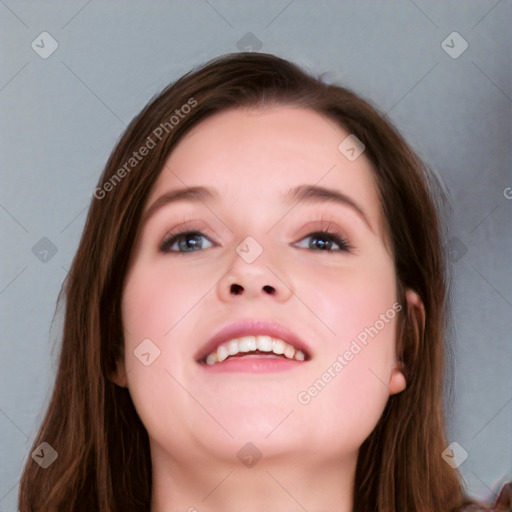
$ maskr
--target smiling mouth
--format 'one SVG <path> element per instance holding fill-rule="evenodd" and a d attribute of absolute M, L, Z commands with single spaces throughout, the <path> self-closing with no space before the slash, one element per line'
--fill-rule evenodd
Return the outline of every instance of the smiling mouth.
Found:
<path fill-rule="evenodd" d="M 303 351 L 297 349 L 292 345 L 278 338 L 267 335 L 251 335 L 232 339 L 222 343 L 218 346 L 216 350 L 210 353 L 199 362 L 211 366 L 217 365 L 229 360 L 251 358 L 282 359 L 299 362 L 303 362 L 309 358 Z"/>

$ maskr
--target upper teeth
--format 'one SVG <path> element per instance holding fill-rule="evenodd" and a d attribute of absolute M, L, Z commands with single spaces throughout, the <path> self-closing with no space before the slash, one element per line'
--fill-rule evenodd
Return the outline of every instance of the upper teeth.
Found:
<path fill-rule="evenodd" d="M 279 355 L 283 355 L 287 358 L 300 361 L 304 361 L 305 355 L 301 350 L 297 350 L 291 345 L 282 340 L 266 335 L 259 335 L 257 336 L 245 336 L 227 341 L 219 345 L 217 349 L 206 357 L 206 363 L 212 365 L 224 361 L 228 356 L 232 356 L 241 353 L 249 352 L 258 350 L 262 352 L 273 353 Z"/>

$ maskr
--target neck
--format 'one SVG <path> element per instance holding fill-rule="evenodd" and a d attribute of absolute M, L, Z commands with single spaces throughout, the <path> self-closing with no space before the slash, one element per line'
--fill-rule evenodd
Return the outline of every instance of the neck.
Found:
<path fill-rule="evenodd" d="M 284 460 L 269 460 L 262 458 L 253 467 L 248 467 L 238 461 L 229 463 L 221 462 L 217 459 L 173 460 L 162 457 L 153 457 L 153 484 L 151 512 L 230 512 L 234 511 L 253 512 L 283 511 L 292 512 L 352 512 L 353 488 L 357 454 L 349 461 L 309 461 L 298 456 L 289 456 Z"/>

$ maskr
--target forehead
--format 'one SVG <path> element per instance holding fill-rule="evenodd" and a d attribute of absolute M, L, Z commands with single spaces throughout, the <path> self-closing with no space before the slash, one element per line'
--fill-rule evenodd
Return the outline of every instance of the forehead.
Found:
<path fill-rule="evenodd" d="M 211 116 L 194 127 L 181 139 L 168 158 L 160 175 L 152 190 L 148 203 L 152 202 L 155 198 L 171 190 L 184 187 L 205 186 L 216 188 L 225 202 L 233 205 L 275 203 L 290 189 L 299 185 L 309 184 L 334 189 L 350 197 L 363 208 L 379 237 L 383 234 L 383 221 L 371 164 L 364 153 L 352 162 L 339 150 L 339 145 L 351 134 L 331 119 L 305 108 L 282 106 L 253 109 L 245 108 L 226 110 Z"/>

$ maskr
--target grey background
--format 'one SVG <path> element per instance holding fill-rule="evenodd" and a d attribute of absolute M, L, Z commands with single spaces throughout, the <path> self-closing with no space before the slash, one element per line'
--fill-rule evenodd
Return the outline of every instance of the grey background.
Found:
<path fill-rule="evenodd" d="M 1 52 L 0 102 L 2 111 L 0 128 L 1 160 L 0 224 L 2 253 L 0 275 L 1 332 L 0 455 L 0 511 L 14 511 L 21 468 L 48 401 L 55 372 L 50 327 L 57 296 L 78 245 L 91 195 L 107 157 L 126 125 L 156 92 L 197 64 L 251 44 L 254 49 L 287 57 L 315 73 L 326 72 L 326 80 L 348 86 L 371 100 L 389 116 L 420 155 L 438 171 L 454 199 L 450 245 L 454 254 L 453 329 L 456 344 L 455 403 L 450 415 L 449 442 L 456 441 L 470 454 L 460 468 L 471 494 L 480 499 L 489 500 L 500 483 L 512 477 L 512 407 L 511 364 L 512 272 L 511 200 L 507 200 L 507 187 L 511 187 L 511 47 L 512 5 L 510 1 L 469 1 L 313 2 L 309 1 L 241 2 L 220 1 L 122 2 L 35 2 L 0 0 Z M 60 47 L 45 60 L 30 47 L 43 30 L 49 32 Z M 458 58 L 450 57 L 440 44 L 455 30 L 470 44 Z M 42 238 L 47 236 L 58 252 L 37 253 L 50 247 Z M 458 51 L 460 42 L 449 43 Z"/>

